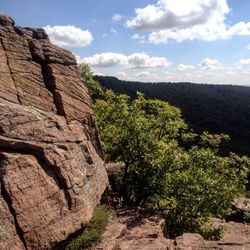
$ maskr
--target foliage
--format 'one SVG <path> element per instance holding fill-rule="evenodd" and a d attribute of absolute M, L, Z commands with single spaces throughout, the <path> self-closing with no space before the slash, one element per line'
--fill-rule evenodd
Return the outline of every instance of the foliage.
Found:
<path fill-rule="evenodd" d="M 93 78 L 102 84 L 100 85 L 119 93 L 126 94 L 134 98 L 136 97 L 136 92 L 138 91 L 144 93 L 147 98 L 154 99 L 154 98 L 169 102 L 172 105 L 179 107 L 182 111 L 185 121 L 189 123 L 196 131 L 200 132 L 206 130 L 212 133 L 224 133 L 230 135 L 231 140 L 222 144 L 221 150 L 228 152 L 232 151 L 242 155 L 246 154 L 250 156 L 250 87 L 226 85 L 193 84 L 188 82 L 176 83 L 171 83 L 161 82 L 157 83 L 125 81 L 119 80 L 115 77 L 101 76 L 96 76 Z"/>
<path fill-rule="evenodd" d="M 250 224 L 250 213 L 248 212 L 249 213 L 244 213 L 244 219 L 243 217 L 244 223 L 249 224 Z"/>
<path fill-rule="evenodd" d="M 99 206 L 95 211 L 91 220 L 89 224 L 84 230 L 82 234 L 75 238 L 67 245 L 66 250 L 80 250 L 89 247 L 95 243 L 99 242 L 101 240 L 101 236 L 103 233 L 107 225 L 108 221 L 109 212 L 106 206 Z"/>
<path fill-rule="evenodd" d="M 167 219 L 170 237 L 174 237 L 184 232 L 202 232 L 202 228 L 211 216 L 222 217 L 230 211 L 231 202 L 234 198 L 243 194 L 245 190 L 246 178 L 250 163 L 247 157 L 240 157 L 232 153 L 226 156 L 219 155 L 221 142 L 229 138 L 225 135 L 212 135 L 207 132 L 199 135 L 189 130 L 188 126 L 181 117 L 181 110 L 163 101 L 146 99 L 143 94 L 137 93 L 135 100 L 123 94 L 117 95 L 112 91 L 103 89 L 101 98 L 95 99 L 95 109 L 101 136 L 103 149 L 112 161 L 121 161 L 125 163 L 124 171 L 114 180 L 113 188 L 122 197 L 125 204 L 145 205 L 158 211 Z M 219 231 L 214 231 L 204 232 L 204 234 L 219 235 Z M 94 91 L 93 87 L 90 91 Z"/>
<path fill-rule="evenodd" d="M 95 100 L 99 98 L 102 98 L 104 95 L 105 90 L 104 89 L 98 82 L 93 79 L 92 73 L 88 65 L 84 63 L 79 66 L 80 72 L 81 75 L 84 80 L 84 82 L 86 85 L 88 89 L 92 100 Z"/>
<path fill-rule="evenodd" d="M 204 238 L 204 239 L 213 241 L 217 241 L 224 237 L 225 234 L 227 229 L 226 226 L 221 225 L 217 226 L 216 227 L 211 224 L 205 224 L 200 227 L 197 232 L 201 234 Z"/>

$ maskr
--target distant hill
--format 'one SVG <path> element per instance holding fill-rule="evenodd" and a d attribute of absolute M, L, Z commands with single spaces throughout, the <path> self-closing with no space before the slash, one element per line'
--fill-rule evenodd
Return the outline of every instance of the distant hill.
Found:
<path fill-rule="evenodd" d="M 182 111 L 184 119 L 198 132 L 206 130 L 212 133 L 225 133 L 230 135 L 231 139 L 231 143 L 225 146 L 225 150 L 231 150 L 240 154 L 246 154 L 250 156 L 250 87 L 227 85 L 219 85 L 195 84 L 186 82 L 176 83 L 166 83 L 162 82 L 156 83 L 151 83 L 124 81 L 118 79 L 114 77 L 95 76 L 95 80 L 99 81 L 102 85 L 119 93 L 125 93 L 132 97 L 135 97 L 137 91 L 144 93 L 147 98 L 156 98 L 166 101 L 175 106 L 179 107 Z"/>

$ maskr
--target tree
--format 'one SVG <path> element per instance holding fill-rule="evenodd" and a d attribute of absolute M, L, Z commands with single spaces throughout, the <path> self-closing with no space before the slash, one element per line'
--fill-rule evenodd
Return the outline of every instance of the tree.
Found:
<path fill-rule="evenodd" d="M 146 99 L 141 93 L 137 93 L 137 98 L 132 99 L 125 95 L 117 95 L 112 91 L 103 89 L 101 98 L 95 99 L 95 111 L 100 131 L 104 153 L 109 155 L 112 161 L 121 161 L 125 163 L 123 171 L 115 180 L 113 187 L 123 198 L 125 204 L 145 205 L 163 213 L 167 219 L 170 236 L 176 236 L 186 231 L 199 232 L 204 224 L 211 216 L 222 217 L 229 212 L 232 200 L 236 197 L 244 194 L 247 174 L 250 164 L 248 157 L 240 157 L 234 154 L 219 156 L 219 148 L 222 141 L 229 138 L 224 135 L 212 135 L 206 132 L 200 135 L 191 133 L 187 125 L 181 117 L 181 112 L 178 108 L 174 107 L 163 101 Z M 90 92 L 100 88 L 92 84 Z"/>
<path fill-rule="evenodd" d="M 91 70 L 88 65 L 89 64 L 84 63 L 79 66 L 80 73 L 82 77 L 84 80 L 85 85 L 88 87 L 89 93 L 91 97 L 92 100 L 94 101 L 103 97 L 104 93 L 105 92 L 103 87 L 101 87 L 101 86 L 98 82 L 93 79 L 93 74 Z"/>

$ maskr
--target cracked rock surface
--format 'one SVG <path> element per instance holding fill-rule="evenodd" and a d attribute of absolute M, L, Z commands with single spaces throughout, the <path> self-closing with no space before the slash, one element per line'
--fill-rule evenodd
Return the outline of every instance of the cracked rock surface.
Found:
<path fill-rule="evenodd" d="M 99 135 L 88 92 L 80 77 L 74 56 L 68 51 L 51 44 L 45 31 L 41 29 L 22 28 L 15 26 L 14 22 L 10 17 L 0 14 L 0 188 L 1 192 L 0 201 L 0 249 L 46 249 L 55 245 L 84 226 L 90 219 L 95 207 L 99 202 L 108 182 L 107 175 L 103 163 L 98 154 L 100 147 Z"/>

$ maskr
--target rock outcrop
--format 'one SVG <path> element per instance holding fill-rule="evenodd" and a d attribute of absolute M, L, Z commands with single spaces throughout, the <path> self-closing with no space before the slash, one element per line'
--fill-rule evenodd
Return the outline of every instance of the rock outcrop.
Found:
<path fill-rule="evenodd" d="M 165 220 L 157 216 L 146 216 L 133 209 L 117 210 L 117 214 L 113 214 L 110 219 L 105 231 L 102 237 L 101 243 L 95 246 L 89 248 L 89 250 L 113 250 L 117 249 L 122 250 L 175 250 L 174 245 L 174 240 L 169 239 L 165 238 L 166 230 Z"/>
<path fill-rule="evenodd" d="M 225 227 L 225 235 L 220 241 L 213 241 L 205 240 L 200 234 L 192 233 L 186 233 L 173 239 L 166 238 L 167 234 L 167 222 L 157 216 L 147 215 L 142 213 L 138 210 L 129 209 L 121 210 L 118 209 L 110 218 L 109 222 L 103 235 L 102 240 L 98 245 L 88 248 L 88 250 L 117 250 L 115 249 L 124 250 L 250 250 L 250 225 L 231 221 L 227 222 L 216 218 L 211 219 L 211 223 L 216 227 L 221 226 Z"/>
<path fill-rule="evenodd" d="M 180 236 L 175 239 L 175 250 L 246 250 L 250 249 L 250 225 L 245 224 L 241 223 L 232 222 L 224 223 L 222 222 L 217 225 L 222 225 L 226 227 L 226 232 L 224 237 L 219 241 L 207 241 L 203 239 L 201 235 L 197 234 L 186 233 Z"/>
<path fill-rule="evenodd" d="M 0 201 L 0 249 L 46 249 L 53 246 L 81 228 L 90 220 L 95 207 L 99 202 L 108 182 L 106 172 L 102 161 L 97 153 L 100 149 L 99 138 L 90 98 L 87 90 L 80 77 L 74 56 L 68 51 L 51 44 L 45 31 L 41 29 L 22 28 L 14 25 L 14 21 L 6 15 L 0 15 L 0 188 L 1 192 Z"/>

